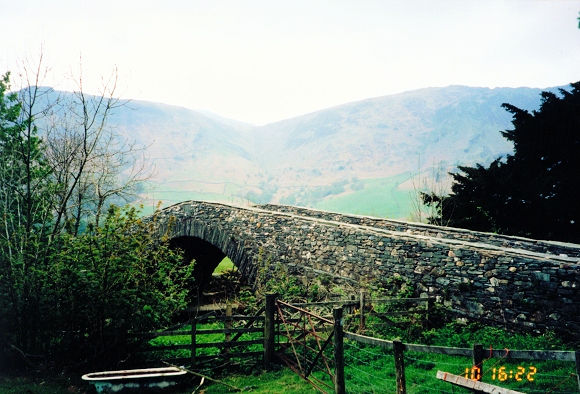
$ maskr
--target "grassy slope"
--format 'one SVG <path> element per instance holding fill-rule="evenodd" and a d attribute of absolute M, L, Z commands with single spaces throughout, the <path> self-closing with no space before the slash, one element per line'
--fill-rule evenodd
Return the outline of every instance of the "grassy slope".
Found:
<path fill-rule="evenodd" d="M 412 206 L 411 193 L 407 190 L 402 190 L 399 186 L 408 180 L 410 176 L 408 172 L 391 177 L 359 180 L 363 185 L 362 189 L 335 196 L 330 196 L 320 201 L 311 203 L 314 208 L 338 212 L 373 216 L 378 217 L 386 217 L 396 219 L 407 219 L 411 216 L 412 210 Z"/>
<path fill-rule="evenodd" d="M 410 219 L 413 212 L 412 201 L 412 193 L 401 186 L 410 179 L 411 174 L 406 172 L 390 177 L 365 179 L 357 180 L 356 190 L 351 190 L 338 194 L 333 194 L 323 197 L 313 195 L 300 198 L 298 205 L 308 206 L 312 208 L 350 214 L 356 214 L 397 219 Z M 143 215 L 152 214 L 157 203 L 161 201 L 163 207 L 187 200 L 195 200 L 242 204 L 251 202 L 243 195 L 243 190 L 230 185 L 222 192 L 209 192 L 180 190 L 173 185 L 168 187 L 147 188 L 143 194 L 146 198 L 143 203 Z"/>
<path fill-rule="evenodd" d="M 225 272 L 231 271 L 235 269 L 235 267 L 233 263 L 230 259 L 230 258 L 226 256 L 215 269 L 213 273 L 213 274 L 217 275 L 221 274 Z"/>
<path fill-rule="evenodd" d="M 508 360 L 500 358 L 484 360 L 484 381 L 495 385 L 525 392 L 577 392 L 574 362 Z M 351 393 L 394 392 L 394 363 L 392 351 L 359 344 L 349 340 L 345 340 L 345 376 L 347 391 Z M 458 329 L 457 325 L 448 325 L 443 328 L 430 331 L 428 336 L 433 344 L 447 346 L 468 347 L 477 340 L 484 344 L 493 343 L 495 348 L 556 348 L 560 349 L 566 347 L 559 340 L 550 335 L 535 337 L 527 335 L 508 335 L 500 329 L 486 327 L 474 330 L 470 328 Z M 472 358 L 432 354 L 405 352 L 405 371 L 408 393 L 421 393 L 442 391 L 459 393 L 469 391 L 458 387 L 453 388 L 447 383 L 434 379 L 438 370 L 463 376 L 465 369 L 471 367 Z M 315 391 L 310 385 L 289 369 L 283 368 L 275 371 L 263 372 L 258 362 L 251 374 L 233 374 L 217 377 L 230 386 L 234 386 L 255 393 L 309 393 Z M 30 392 L 42 394 L 58 394 L 70 392 L 80 392 L 87 389 L 86 385 L 74 387 L 64 381 L 50 381 L 43 382 L 29 378 L 8 378 L 0 376 L 0 393 L 11 393 Z M 493 367 L 497 370 L 504 365 L 507 374 L 510 370 L 515 371 L 521 366 L 528 372 L 533 364 L 537 369 L 533 383 L 524 379 L 519 383 L 512 379 L 502 382 L 492 379 Z M 151 341 L 158 345 L 166 345 L 170 343 L 189 343 L 191 337 L 187 336 L 160 337 Z M 216 383 L 205 382 L 202 389 L 207 393 L 221 393 L 234 392 L 227 386 Z M 223 334 L 210 334 L 199 338 L 199 343 L 223 340 Z M 172 354 L 165 352 L 158 354 L 158 358 L 187 356 L 188 350 L 182 354 Z M 211 323 L 197 328 L 217 328 L 221 324 Z M 196 387 L 192 387 L 182 393 L 189 393 Z M 224 262 L 224 266 L 228 266 L 229 262 Z"/>
<path fill-rule="evenodd" d="M 303 394 L 315 392 L 312 386 L 288 368 L 285 368 L 277 371 L 266 372 L 248 376 L 242 375 L 233 375 L 223 379 L 225 383 L 253 393 L 286 393 Z M 207 386 L 204 392 L 208 394 L 221 393 L 229 393 L 233 391 L 226 386 L 215 383 L 212 383 Z"/>

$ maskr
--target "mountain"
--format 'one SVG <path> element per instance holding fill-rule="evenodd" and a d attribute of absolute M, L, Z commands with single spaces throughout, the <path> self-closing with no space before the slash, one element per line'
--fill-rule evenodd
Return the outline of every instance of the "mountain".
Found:
<path fill-rule="evenodd" d="M 251 130 L 251 126 L 179 107 L 140 101 L 130 101 L 123 107 L 116 111 L 110 119 L 110 125 L 114 127 L 118 133 L 134 139 L 138 144 L 146 146 L 150 162 L 155 165 L 155 174 L 152 180 L 154 184 L 168 185 L 168 182 L 182 183 L 180 189 L 187 189 L 188 185 L 200 180 L 214 183 L 229 180 L 250 180 L 259 175 L 260 171 L 254 162 L 252 155 L 249 151 L 246 134 Z"/>
<path fill-rule="evenodd" d="M 343 171 L 351 176 L 366 177 L 389 175 L 399 173 L 403 170 L 416 169 L 417 161 L 409 163 L 410 158 L 421 156 L 421 161 L 428 164 L 441 161 L 458 162 L 487 161 L 509 151 L 511 147 L 497 131 L 509 127 L 511 116 L 500 107 L 502 103 L 508 101 L 524 108 L 535 108 L 539 103 L 539 89 L 520 89 L 516 92 L 511 89 L 489 89 L 458 87 L 426 89 L 348 104 L 262 127 L 255 134 L 257 151 L 270 152 L 262 158 L 264 163 L 277 169 L 294 167 L 317 172 L 322 168 L 330 173 Z M 332 174 L 324 174 L 325 179 Z"/>
<path fill-rule="evenodd" d="M 511 128 L 511 115 L 500 106 L 505 102 L 530 110 L 539 108 L 541 89 L 523 88 L 477 88 L 461 86 L 439 88 L 428 88 L 350 103 L 259 127 L 184 108 L 142 101 L 131 101 L 116 110 L 108 123 L 118 134 L 147 147 L 148 160 L 156 169 L 142 196 L 150 207 L 157 199 L 169 204 L 189 199 L 202 199 L 235 202 L 247 201 L 284 203 L 354 213 L 397 218 L 411 218 L 412 200 L 418 188 L 442 185 L 446 178 L 445 174 L 459 165 L 487 164 L 494 159 L 511 152 L 513 147 L 498 132 Z"/>
<path fill-rule="evenodd" d="M 539 107 L 541 90 L 525 88 L 501 88 L 493 89 L 452 86 L 443 88 L 428 88 L 346 104 L 258 128 L 254 132 L 254 156 L 259 158 L 260 167 L 267 170 L 270 182 L 264 198 L 283 203 L 302 205 L 354 213 L 407 218 L 412 208 L 409 194 L 414 190 L 409 180 L 418 176 L 443 177 L 458 164 L 471 165 L 477 162 L 486 164 L 499 156 L 511 152 L 513 146 L 497 132 L 511 127 L 511 115 L 500 106 L 504 101 L 529 110 Z"/>

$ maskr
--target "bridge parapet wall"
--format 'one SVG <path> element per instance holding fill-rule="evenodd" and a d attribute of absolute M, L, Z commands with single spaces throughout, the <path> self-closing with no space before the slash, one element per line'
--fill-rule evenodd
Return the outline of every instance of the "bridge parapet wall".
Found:
<path fill-rule="evenodd" d="M 305 276 L 312 282 L 324 280 L 340 283 L 373 284 L 397 275 L 413 284 L 418 294 L 433 296 L 453 310 L 456 315 L 533 330 L 560 329 L 578 335 L 580 328 L 580 258 L 575 256 L 580 245 L 554 243 L 413 224 L 364 217 L 350 216 L 290 207 L 262 206 L 243 208 L 226 205 L 200 202 L 185 202 L 164 210 L 161 215 L 176 217 L 173 236 L 190 235 L 204 239 L 223 250 L 248 278 L 255 278 L 258 264 L 267 260 L 287 266 L 292 271 Z"/>
<path fill-rule="evenodd" d="M 506 248 L 523 249 L 530 251 L 555 255 L 563 255 L 571 257 L 580 257 L 580 245 L 555 241 L 538 240 L 520 237 L 474 231 L 464 229 L 438 226 L 419 223 L 414 223 L 397 220 L 355 215 L 348 215 L 292 206 L 266 204 L 258 206 L 263 209 L 281 212 L 285 212 L 308 217 L 315 217 L 328 220 L 380 228 L 412 234 L 430 236 L 447 239 L 462 240 L 472 242 L 477 242 Z"/>

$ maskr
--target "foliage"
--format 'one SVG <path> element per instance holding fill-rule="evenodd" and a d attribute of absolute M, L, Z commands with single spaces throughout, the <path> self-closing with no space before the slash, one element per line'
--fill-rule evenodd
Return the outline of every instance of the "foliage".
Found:
<path fill-rule="evenodd" d="M 514 349 L 540 349 L 547 350 L 552 349 L 561 350 L 566 348 L 565 343 L 552 332 L 549 331 L 541 335 L 522 334 L 508 333 L 503 329 L 496 327 L 486 326 L 479 323 L 460 324 L 455 322 L 449 322 L 442 327 L 425 331 L 422 334 L 422 343 L 442 346 L 465 347 L 471 347 L 475 343 L 480 343 L 487 347 L 491 346 L 501 349 L 505 348 Z"/>
<path fill-rule="evenodd" d="M 306 288 L 302 286 L 298 277 L 289 274 L 285 266 L 278 264 L 268 264 L 263 269 L 261 284 L 257 293 L 257 294 L 261 296 L 267 293 L 273 293 L 277 294 L 279 298 L 289 302 L 304 302 L 308 297 L 308 292 Z"/>
<path fill-rule="evenodd" d="M 264 249 L 259 249 L 257 260 L 258 269 L 255 283 L 256 291 L 256 295 L 261 301 L 266 293 L 274 293 L 278 295 L 278 298 L 288 302 L 303 302 L 310 299 L 313 294 L 310 294 L 312 290 L 308 282 L 304 283 L 295 275 L 290 274 L 286 266 L 279 263 L 272 263 L 271 257 L 266 255 Z"/>
<path fill-rule="evenodd" d="M 370 311 L 366 314 L 365 331 L 365 335 L 388 339 L 393 339 L 398 338 L 407 342 L 414 342 L 421 341 L 424 330 L 427 323 L 426 319 L 424 303 L 398 301 L 412 296 L 412 293 L 406 292 L 406 281 L 396 281 L 403 284 L 404 291 L 393 294 L 391 290 L 386 293 L 382 292 L 377 294 L 379 298 L 373 303 Z M 389 296 L 394 295 L 395 300 L 389 301 L 381 301 L 380 296 L 384 294 Z"/>
<path fill-rule="evenodd" d="M 458 166 L 460 172 L 451 174 L 454 182 L 450 196 L 423 194 L 423 201 L 428 205 L 434 205 L 440 208 L 442 217 L 452 226 L 537 238 L 580 242 L 580 208 L 576 200 L 576 193 L 580 188 L 580 90 L 580 82 L 571 83 L 571 91 L 560 89 L 560 97 L 550 92 L 542 92 L 540 109 L 531 113 L 509 104 L 502 104 L 513 116 L 513 129 L 501 132 L 503 136 L 514 144 L 514 154 L 494 161 L 486 168 L 479 164 L 474 167 Z M 433 217 L 431 223 L 442 219 Z"/>
<path fill-rule="evenodd" d="M 409 298 L 413 296 L 415 292 L 414 286 L 411 280 L 396 273 L 392 274 L 394 275 L 389 276 L 384 280 L 380 284 L 378 288 L 374 292 L 375 296 L 382 297 L 386 297 Z"/>
<path fill-rule="evenodd" d="M 167 324 L 175 311 L 184 308 L 193 265 L 183 265 L 179 252 L 170 249 L 166 240 L 159 240 L 151 222 L 146 224 L 139 220 L 135 209 L 121 209 L 109 204 L 111 198 L 124 195 L 140 179 L 133 172 L 126 183 L 119 182 L 119 173 L 131 167 L 127 156 L 135 150 L 115 145 L 113 135 L 107 132 L 106 120 L 117 101 L 112 96 L 115 87 L 105 89 L 110 96 L 91 99 L 83 94 L 81 85 L 77 97 L 80 107 L 62 107 L 52 114 L 53 105 L 38 109 L 41 97 L 47 100 L 47 90 L 38 87 L 38 78 L 18 95 L 11 92 L 8 72 L 0 80 L 0 362 L 19 360 L 31 367 L 72 364 L 108 360 L 112 353 L 122 354 L 129 344 L 126 334 L 132 330 L 147 330 Z M 54 124 L 47 121 L 49 117 L 62 119 Z M 45 128 L 39 138 L 38 124 Z"/>
<path fill-rule="evenodd" d="M 52 339 L 60 354 L 69 358 L 75 353 L 80 358 L 106 358 L 108 351 L 120 351 L 125 344 L 127 332 L 148 330 L 169 324 L 174 314 L 186 307 L 187 283 L 192 274 L 193 264 L 184 265 L 179 253 L 170 249 L 168 242 L 157 242 L 152 223 L 145 223 L 137 218 L 137 211 L 133 208 L 122 209 L 111 206 L 101 227 L 91 226 L 87 232 L 79 236 L 63 235 L 58 248 L 53 255 L 48 274 L 52 279 L 47 291 L 51 296 L 48 302 L 52 315 L 48 321 L 52 323 L 54 331 L 63 333 Z"/>
<path fill-rule="evenodd" d="M 37 134 L 32 118 L 22 115 L 22 106 L 15 94 L 7 93 L 10 87 L 9 72 L 0 81 L 0 354 L 7 342 L 8 332 L 18 344 L 26 347 L 36 340 L 36 336 L 41 324 L 38 319 L 40 305 L 42 284 L 45 279 L 50 228 L 50 205 L 53 186 L 49 179 L 50 171 L 43 157 L 43 145 Z M 35 316 L 33 321 L 26 316 Z"/>

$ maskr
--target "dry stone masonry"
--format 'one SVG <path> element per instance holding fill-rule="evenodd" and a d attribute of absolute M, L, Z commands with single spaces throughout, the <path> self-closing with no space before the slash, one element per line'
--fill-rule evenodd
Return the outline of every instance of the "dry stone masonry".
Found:
<path fill-rule="evenodd" d="M 206 265 L 205 274 L 211 273 L 224 254 L 230 257 L 242 274 L 251 280 L 256 277 L 258 266 L 266 261 L 283 264 L 291 272 L 313 281 L 328 280 L 335 283 L 370 284 L 385 281 L 391 277 L 398 277 L 411 282 L 419 295 L 427 295 L 446 305 L 459 317 L 491 322 L 516 328 L 542 332 L 546 329 L 561 330 L 580 337 L 580 245 L 536 240 L 361 216 L 346 215 L 287 206 L 268 205 L 241 207 L 215 203 L 188 201 L 167 208 L 159 214 L 160 231 L 165 231 L 170 222 L 175 222 L 170 228 L 171 237 L 183 247 L 215 250 L 214 257 L 205 262 L 198 258 L 198 266 Z"/>

